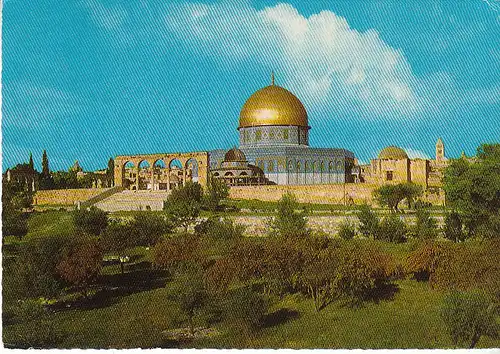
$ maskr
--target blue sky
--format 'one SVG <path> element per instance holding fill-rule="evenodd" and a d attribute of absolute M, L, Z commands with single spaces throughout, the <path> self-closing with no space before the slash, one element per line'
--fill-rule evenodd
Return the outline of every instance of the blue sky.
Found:
<path fill-rule="evenodd" d="M 223 1 L 5 0 L 3 9 L 2 88 L 3 169 L 26 160 L 31 150 L 39 168 L 43 148 L 47 150 L 52 169 L 67 169 L 77 158 L 86 170 L 104 168 L 109 157 L 122 154 L 208 150 L 218 148 L 229 148 L 238 142 L 237 126 L 239 111 L 250 93 L 270 83 L 270 71 L 275 70 L 277 83 L 291 90 L 303 101 L 309 114 L 311 127 L 310 140 L 312 146 L 348 148 L 363 162 L 373 158 L 382 147 L 393 144 L 403 147 L 416 156 L 433 156 L 436 138 L 443 137 L 449 157 L 458 156 L 462 150 L 471 155 L 481 142 L 500 142 L 500 0 L 445 0 L 383 1 L 379 0 Z"/>

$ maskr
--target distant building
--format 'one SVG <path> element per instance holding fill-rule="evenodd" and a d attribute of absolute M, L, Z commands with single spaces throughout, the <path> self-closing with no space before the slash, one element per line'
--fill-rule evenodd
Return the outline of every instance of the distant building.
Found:
<path fill-rule="evenodd" d="M 26 190 L 30 192 L 35 192 L 38 188 L 38 174 L 36 170 L 28 164 L 24 163 L 25 164 L 19 164 L 11 169 L 7 169 L 3 177 L 9 182 L 15 182 L 24 185 Z"/>
<path fill-rule="evenodd" d="M 357 178 L 362 182 L 380 184 L 410 182 L 421 185 L 425 188 L 436 187 L 441 187 L 443 172 L 449 162 L 445 155 L 445 145 L 440 137 L 436 143 L 436 152 L 435 159 L 415 158 L 411 160 L 403 149 L 396 146 L 389 146 L 381 150 L 377 158 L 371 160 L 371 164 L 359 166 Z"/>

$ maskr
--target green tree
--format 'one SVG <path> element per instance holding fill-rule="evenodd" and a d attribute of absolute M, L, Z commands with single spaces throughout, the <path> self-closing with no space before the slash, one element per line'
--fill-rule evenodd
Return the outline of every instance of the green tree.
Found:
<path fill-rule="evenodd" d="M 482 336 L 498 337 L 498 327 L 495 316 L 495 305 L 488 300 L 485 296 L 479 293 L 453 292 L 444 298 L 441 310 L 441 316 L 450 334 L 455 345 L 466 346 L 473 349 Z"/>
<path fill-rule="evenodd" d="M 343 239 L 346 240 L 350 240 L 354 238 L 356 234 L 356 230 L 353 224 L 350 222 L 346 220 L 346 221 L 341 222 L 339 226 L 338 236 Z"/>
<path fill-rule="evenodd" d="M 182 313 L 186 316 L 190 332 L 193 336 L 194 332 L 194 319 L 196 315 L 200 313 L 207 304 L 208 300 L 208 294 L 204 284 L 204 274 L 201 266 L 195 263 L 186 263 L 182 269 L 175 274 L 173 285 L 169 284 L 170 288 L 169 297 L 177 302 Z"/>
<path fill-rule="evenodd" d="M 106 172 L 107 183 L 108 187 L 110 187 L 114 186 L 114 159 L 112 158 L 111 157 L 108 161 Z"/>
<path fill-rule="evenodd" d="M 44 349 L 53 348 L 62 342 L 66 334 L 56 327 L 54 321 L 50 318 L 50 314 L 45 309 L 43 304 L 38 300 L 24 300 L 16 303 L 14 310 L 16 319 L 20 323 L 13 331 L 12 338 L 15 338 L 11 343 L 20 348 L 42 348 Z"/>
<path fill-rule="evenodd" d="M 34 165 L 32 153 L 30 151 L 29 162 L 29 168 L 32 170 L 34 170 Z"/>
<path fill-rule="evenodd" d="M 467 237 L 473 237 L 480 226 L 488 227 L 489 222 L 491 215 L 498 215 L 500 208 L 500 144 L 482 144 L 477 151 L 477 158 L 473 163 L 465 159 L 461 159 L 453 160 L 445 170 L 443 182 L 443 187 L 445 191 L 448 205 L 459 212 L 463 223 L 467 232 Z"/>
<path fill-rule="evenodd" d="M 186 233 L 191 224 L 195 222 L 200 213 L 203 199 L 203 190 L 200 184 L 189 181 L 183 186 L 181 186 L 173 190 L 165 202 L 164 209 L 169 219 L 172 223 L 174 227 L 183 227 Z"/>
<path fill-rule="evenodd" d="M 364 204 L 359 207 L 359 212 L 355 215 L 357 215 L 359 222 L 359 231 L 363 236 L 372 238 L 376 239 L 379 231 L 380 221 L 376 214 L 370 206 L 366 204 Z"/>
<path fill-rule="evenodd" d="M 405 222 L 398 216 L 393 214 L 383 218 L 379 228 L 378 239 L 391 242 L 397 243 L 401 243 L 406 241 L 407 232 L 408 232 Z"/>
<path fill-rule="evenodd" d="M 8 236 L 12 236 L 23 237 L 28 231 L 28 219 L 27 214 L 22 210 L 31 207 L 33 200 L 33 193 L 26 189 L 22 184 L 4 179 L 2 182 L 3 187 L 2 200 L 2 233 L 3 237 Z"/>
<path fill-rule="evenodd" d="M 376 189 L 373 193 L 375 200 L 381 205 L 389 207 L 393 212 L 397 212 L 399 203 L 406 199 L 410 207 L 415 199 L 423 194 L 423 189 L 421 186 L 410 183 L 401 183 L 399 184 L 389 184 L 383 185 Z"/>
<path fill-rule="evenodd" d="M 136 246 L 152 246 L 158 242 L 163 235 L 172 231 L 172 225 L 167 221 L 163 215 L 158 215 L 152 212 L 141 212 L 136 214 L 130 224 L 131 230 L 134 236 Z"/>
<path fill-rule="evenodd" d="M 9 284 L 4 287 L 8 290 L 8 297 L 16 299 L 43 297 L 49 298 L 57 296 L 60 292 L 62 288 L 63 282 L 56 269 L 57 265 L 61 258 L 65 247 L 68 243 L 69 239 L 65 237 L 60 237 L 50 236 L 48 237 L 32 238 L 24 245 L 20 254 L 8 272 L 11 276 L 9 280 Z"/>
<path fill-rule="evenodd" d="M 452 212 L 447 213 L 445 217 L 444 224 L 445 222 L 444 229 L 444 237 L 454 242 L 460 242 L 465 240 L 466 236 L 464 232 L 463 227 L 462 221 L 460 217 L 460 214 L 455 211 L 450 211 Z"/>
<path fill-rule="evenodd" d="M 86 233 L 94 235 L 99 236 L 103 230 L 105 230 L 109 222 L 108 217 L 108 213 L 96 207 L 92 206 L 87 210 L 75 210 L 73 214 L 73 218 L 75 226 L 80 230 Z"/>
<path fill-rule="evenodd" d="M 229 196 L 229 186 L 223 181 L 219 179 L 215 178 L 209 173 L 206 192 L 204 196 L 204 204 L 207 209 L 211 211 L 216 211 L 219 209 L 221 201 Z"/>
<path fill-rule="evenodd" d="M 430 212 L 425 209 L 418 209 L 416 215 L 416 222 L 413 228 L 413 232 L 415 237 L 421 239 L 433 239 L 437 237 L 438 232 L 437 223 L 436 219 L 430 216 Z"/>
<path fill-rule="evenodd" d="M 248 335 L 253 333 L 261 328 L 268 310 L 268 303 L 264 296 L 254 291 L 250 286 L 246 286 L 237 289 L 231 292 L 226 309 L 226 316 L 229 322 L 239 331 Z"/>
<path fill-rule="evenodd" d="M 72 242 L 67 245 L 63 250 L 62 257 L 56 267 L 58 274 L 66 281 L 70 283 L 80 290 L 83 295 L 87 298 L 88 288 L 97 278 L 101 270 L 102 258 L 102 252 L 97 239 L 83 235 L 80 235 Z"/>
<path fill-rule="evenodd" d="M 200 249 L 200 239 L 199 235 L 186 233 L 184 234 L 176 234 L 170 238 L 162 240 L 156 244 L 153 250 L 153 262 L 155 266 L 167 269 L 171 272 L 175 272 L 186 263 L 194 262 L 197 263 L 204 263 Z"/>
<path fill-rule="evenodd" d="M 51 189 L 54 187 L 52 178 L 49 166 L 49 162 L 46 150 L 43 150 L 42 161 L 42 171 L 40 176 L 39 185 L 40 189 L 45 189 L 43 190 Z"/>
<path fill-rule="evenodd" d="M 297 211 L 299 206 L 294 195 L 288 192 L 282 196 L 277 205 L 277 214 L 271 222 L 271 227 L 280 237 L 303 236 L 308 234 L 307 224 L 306 211 Z"/>
<path fill-rule="evenodd" d="M 115 253 L 119 256 L 121 272 L 122 276 L 124 273 L 124 262 L 126 255 L 127 257 L 126 250 L 129 248 L 134 246 L 135 242 L 135 236 L 130 225 L 112 221 L 101 234 L 100 239 L 102 248 L 105 252 L 110 253 Z"/>
<path fill-rule="evenodd" d="M 42 156 L 42 177 L 49 177 L 50 175 L 49 161 L 48 158 L 46 150 L 44 148 Z"/>

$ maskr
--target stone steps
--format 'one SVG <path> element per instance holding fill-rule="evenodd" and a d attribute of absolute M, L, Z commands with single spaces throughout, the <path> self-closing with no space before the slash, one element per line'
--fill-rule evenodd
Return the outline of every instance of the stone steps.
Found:
<path fill-rule="evenodd" d="M 116 193 L 105 199 L 95 204 L 96 207 L 109 212 L 122 211 L 126 211 L 155 210 L 162 210 L 163 206 L 163 202 L 167 199 L 169 192 L 165 191 L 131 191 L 128 190 Z"/>

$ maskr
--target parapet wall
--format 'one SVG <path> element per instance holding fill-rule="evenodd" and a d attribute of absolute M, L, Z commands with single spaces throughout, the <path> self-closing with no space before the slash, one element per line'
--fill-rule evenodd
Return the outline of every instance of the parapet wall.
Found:
<path fill-rule="evenodd" d="M 34 205 L 73 205 L 80 201 L 81 202 L 85 201 L 102 193 L 110 188 L 93 188 L 91 189 L 73 189 L 51 190 L 43 190 L 37 191 L 34 197 Z"/>
<path fill-rule="evenodd" d="M 266 201 L 277 201 L 288 191 L 294 194 L 299 202 L 306 203 L 331 204 L 344 204 L 346 200 L 350 203 L 360 204 L 365 203 L 372 204 L 372 191 L 378 187 L 378 185 L 372 184 L 352 184 L 339 184 L 317 185 L 279 185 L 257 186 L 239 186 L 230 188 L 230 198 L 235 199 L 254 199 Z"/>
<path fill-rule="evenodd" d="M 288 191 L 294 194 L 299 202 L 304 203 L 331 204 L 361 204 L 365 203 L 370 204 L 374 204 L 372 196 L 372 192 L 380 186 L 379 184 L 361 183 L 348 183 L 346 184 L 308 185 L 279 185 L 257 186 L 239 186 L 230 188 L 230 198 L 235 199 L 255 199 L 265 201 L 277 201 Z M 423 199 L 435 205 L 443 205 L 445 202 L 444 192 L 430 193 L 428 191 L 424 193 Z"/>

